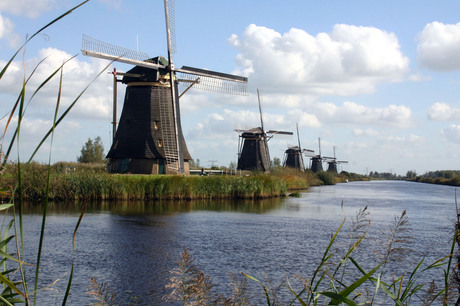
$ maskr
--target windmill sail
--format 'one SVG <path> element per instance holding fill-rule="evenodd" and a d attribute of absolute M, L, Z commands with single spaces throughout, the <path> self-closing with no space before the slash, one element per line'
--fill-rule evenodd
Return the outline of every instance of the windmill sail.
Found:
<path fill-rule="evenodd" d="M 157 106 L 149 105 L 151 109 L 159 109 L 162 139 L 156 139 L 156 144 L 162 143 L 160 151 L 164 151 L 167 167 L 179 173 L 184 173 L 184 153 L 186 149 L 181 127 L 180 116 L 179 97 L 177 87 L 178 82 L 185 82 L 191 84 L 195 88 L 227 93 L 247 95 L 247 78 L 243 77 L 186 66 L 179 69 L 174 67 L 172 55 L 175 51 L 174 0 L 164 0 L 167 43 L 168 61 L 161 57 L 151 58 L 147 53 L 131 50 L 108 43 L 83 35 L 82 51 L 84 55 L 135 65 L 137 69 L 141 67 L 157 71 L 152 73 L 148 72 L 143 73 L 148 77 L 141 77 L 139 82 L 144 82 L 143 86 L 151 86 L 160 88 L 169 87 L 169 96 L 165 90 L 152 91 L 161 96 L 153 98 Z M 141 86 L 136 82 L 130 81 L 128 77 L 124 82 L 133 86 Z M 176 78 L 176 73 L 180 73 L 181 79 Z M 146 140 L 145 146 L 152 141 Z M 153 84 L 146 79 L 154 80 Z M 152 135 L 156 133 L 152 131 Z"/>
<path fill-rule="evenodd" d="M 200 76 L 200 82 L 194 86 L 194 88 L 216 92 L 238 95 L 248 95 L 247 86 L 248 78 L 240 76 L 186 66 L 172 69 L 179 74 L 179 82 L 191 82 L 196 80 Z M 82 54 L 88 56 L 120 62 L 152 69 L 167 69 L 168 66 L 152 62 L 151 58 L 147 53 L 126 48 L 105 42 L 94 38 L 83 33 L 82 44 Z"/>

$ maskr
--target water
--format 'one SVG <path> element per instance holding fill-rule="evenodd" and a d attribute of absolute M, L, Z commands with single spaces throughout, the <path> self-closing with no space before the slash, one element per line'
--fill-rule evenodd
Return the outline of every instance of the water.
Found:
<path fill-rule="evenodd" d="M 429 263 L 448 254 L 453 233 L 455 213 L 454 187 L 395 181 L 366 181 L 311 188 L 310 192 L 302 192 L 301 197 L 252 201 L 208 201 L 173 203 L 168 202 L 150 203 L 89 204 L 76 236 L 74 279 L 68 304 L 75 305 L 88 304 L 95 301 L 87 293 L 92 275 L 99 283 L 106 283 L 119 296 L 122 304 L 160 304 L 168 276 L 168 271 L 176 267 L 181 253 L 186 247 L 202 270 L 217 284 L 214 289 L 228 296 L 232 293 L 228 273 L 237 274 L 244 272 L 277 285 L 288 277 L 295 284 L 294 275 L 299 274 L 309 278 L 318 264 L 330 239 L 345 218 L 343 233 L 346 234 L 357 211 L 367 205 L 372 223 L 368 241 L 360 254 L 360 263 L 369 270 L 373 267 L 374 250 L 382 245 L 383 231 L 406 209 L 415 242 L 413 246 L 418 252 L 415 257 L 426 255 Z M 60 280 L 38 294 L 38 304 L 60 304 L 65 291 L 72 261 L 72 237 L 80 212 L 79 205 L 50 205 L 46 226 L 46 231 L 40 278 L 40 289 Z M 25 231 L 26 261 L 35 262 L 36 251 L 41 222 L 41 208 L 29 207 L 24 217 Z M 263 293 L 256 283 L 251 283 L 253 291 L 258 295 Z M 285 299 L 291 295 L 284 290 L 280 296 Z M 427 278 L 442 276 L 440 270 Z"/>

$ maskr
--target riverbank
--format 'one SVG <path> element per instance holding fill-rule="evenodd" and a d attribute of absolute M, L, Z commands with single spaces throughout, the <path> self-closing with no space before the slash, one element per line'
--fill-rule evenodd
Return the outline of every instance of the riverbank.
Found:
<path fill-rule="evenodd" d="M 447 179 L 448 178 L 438 177 L 434 178 L 430 177 L 415 177 L 417 178 L 408 179 L 408 181 L 424 183 L 433 184 L 443 185 L 454 186 L 460 186 L 460 177 L 455 177 Z"/>
<path fill-rule="evenodd" d="M 408 181 L 425 183 L 432 184 L 444 185 L 453 186 L 460 186 L 460 170 L 438 170 L 436 171 L 429 171 L 422 175 L 412 177 L 407 179 Z"/>
<path fill-rule="evenodd" d="M 330 185 L 355 179 L 352 174 L 334 174 L 326 172 L 315 174 L 311 172 L 301 172 L 293 169 L 281 168 L 274 168 L 270 174 L 252 173 L 243 173 L 239 175 L 201 176 L 155 175 L 120 175 L 107 173 L 103 165 L 92 165 L 58 163 L 50 167 L 48 196 L 50 200 L 57 201 L 92 200 L 178 200 L 236 198 L 240 199 L 277 197 L 285 196 L 288 191 L 305 190 L 311 186 Z M 41 201 L 45 199 L 47 191 L 48 166 L 36 163 L 32 163 L 25 167 L 21 178 L 22 184 L 22 196 L 24 200 Z M 9 165 L 0 176 L 0 185 L 4 191 L 1 196 L 4 200 L 10 197 L 18 181 L 16 165 Z"/>

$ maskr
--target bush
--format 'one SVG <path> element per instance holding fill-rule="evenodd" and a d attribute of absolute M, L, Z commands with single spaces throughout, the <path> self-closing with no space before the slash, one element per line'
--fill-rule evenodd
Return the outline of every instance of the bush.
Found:
<path fill-rule="evenodd" d="M 334 175 L 330 172 L 322 171 L 316 174 L 321 181 L 322 181 L 323 185 L 335 185 Z"/>

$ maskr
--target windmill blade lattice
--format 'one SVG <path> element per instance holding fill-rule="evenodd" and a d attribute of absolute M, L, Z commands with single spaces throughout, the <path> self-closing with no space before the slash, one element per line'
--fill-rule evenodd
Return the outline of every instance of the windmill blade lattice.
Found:
<path fill-rule="evenodd" d="M 247 84 L 247 78 L 213 71 L 184 66 L 184 67 L 175 70 L 179 73 L 179 82 L 184 84 L 194 82 L 198 77 L 200 81 L 194 84 L 193 88 L 215 92 L 246 96 L 248 95 Z"/>
<path fill-rule="evenodd" d="M 167 25 L 168 30 L 169 28 L 170 44 L 171 50 L 171 54 L 175 54 L 177 50 L 176 43 L 175 21 L 175 0 L 169 0 L 165 1 L 165 3 L 166 8 L 167 6 L 168 15 L 166 19 L 168 24 Z"/>
<path fill-rule="evenodd" d="M 177 171 L 180 169 L 178 149 L 176 137 L 176 128 L 173 115 L 173 108 L 172 104 L 167 102 L 171 99 L 171 91 L 161 91 L 159 95 L 159 104 L 160 116 L 162 124 L 162 128 L 163 146 L 165 154 L 165 158 L 168 166 L 171 170 Z"/>
<path fill-rule="evenodd" d="M 126 48 L 112 44 L 96 39 L 85 34 L 83 34 L 82 43 L 82 54 L 105 59 L 121 61 L 126 60 L 128 64 L 138 65 L 144 61 L 150 58 L 147 53 Z M 157 66 L 150 68 L 159 68 Z"/>

